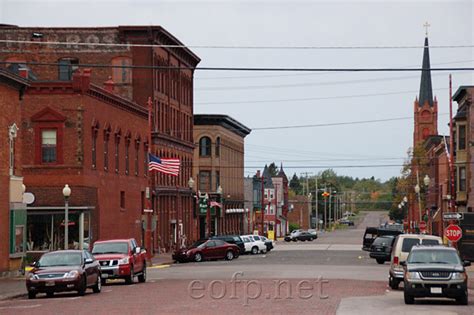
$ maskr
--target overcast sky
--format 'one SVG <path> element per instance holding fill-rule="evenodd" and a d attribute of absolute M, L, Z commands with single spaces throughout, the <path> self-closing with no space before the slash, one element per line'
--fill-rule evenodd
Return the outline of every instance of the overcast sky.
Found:
<path fill-rule="evenodd" d="M 217 113 L 229 115 L 251 128 L 334 123 L 410 117 L 410 119 L 375 123 L 321 127 L 266 130 L 254 130 L 246 139 L 246 175 L 253 173 L 255 168 L 271 162 L 283 163 L 288 175 L 322 171 L 316 166 L 333 167 L 338 174 L 385 179 L 399 175 L 407 151 L 412 144 L 413 126 L 413 102 L 418 93 L 420 82 L 420 72 L 376 73 L 282 73 L 197 71 L 195 77 L 195 113 Z M 474 45 L 473 1 L 225 1 L 36 1 L 0 0 L 0 23 L 14 24 L 22 26 L 80 26 L 161 25 L 186 45 L 265 46 L 422 46 L 425 34 L 424 24 L 427 20 L 431 25 L 428 30 L 430 45 Z M 289 67 L 326 68 L 421 67 L 423 49 L 375 49 L 315 50 L 226 49 L 192 48 L 202 60 L 199 66 L 226 67 Z M 430 53 L 432 67 L 474 67 L 473 48 L 431 48 Z M 434 93 L 439 101 L 439 132 L 448 134 L 448 72 L 432 73 Z M 470 72 L 453 72 L 453 88 L 455 93 L 458 86 L 473 84 L 474 75 Z M 388 165 L 396 166 L 341 168 L 337 166 Z"/>

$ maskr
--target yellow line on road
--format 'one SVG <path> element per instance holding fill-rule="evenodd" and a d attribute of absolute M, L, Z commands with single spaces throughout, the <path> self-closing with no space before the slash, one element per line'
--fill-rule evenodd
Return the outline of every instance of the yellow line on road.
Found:
<path fill-rule="evenodd" d="M 160 265 L 149 267 L 147 268 L 154 269 L 158 269 L 167 268 L 171 266 L 166 264 L 164 265 Z"/>

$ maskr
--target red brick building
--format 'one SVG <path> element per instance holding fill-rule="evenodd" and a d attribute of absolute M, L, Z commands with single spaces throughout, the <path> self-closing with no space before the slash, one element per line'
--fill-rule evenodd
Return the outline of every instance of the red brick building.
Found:
<path fill-rule="evenodd" d="M 310 218 L 309 211 L 309 205 L 310 201 L 307 196 L 296 195 L 294 198 L 289 200 L 290 207 L 293 209 L 288 212 L 288 222 L 292 224 L 296 224 L 302 229 L 309 229 L 310 225 L 309 218 Z"/>
<path fill-rule="evenodd" d="M 0 39 L 27 41 L 32 40 L 38 43 L 9 43 L 0 45 L 0 60 L 12 79 L 23 83 L 20 88 L 3 90 L 0 97 L 17 94 L 16 98 L 9 96 L 12 106 L 18 106 L 18 93 L 22 94 L 20 134 L 23 141 L 21 162 L 27 190 L 35 195 L 35 203 L 28 205 L 28 220 L 33 222 L 25 239 L 28 249 L 48 249 L 60 244 L 61 234 L 55 235 L 60 230 L 64 209 L 63 186 L 68 183 L 72 190 L 70 201 L 72 222 L 77 222 L 79 214 L 83 213 L 87 242 L 99 238 L 122 237 L 135 237 L 145 243 L 145 231 L 149 229 L 155 231 L 148 234 L 146 245 L 149 249 L 170 249 L 177 245 L 179 234 L 186 234 L 189 240 L 197 237 L 193 215 L 193 198 L 187 183 L 192 173 L 193 143 L 193 70 L 200 59 L 186 48 L 163 48 L 158 45 L 183 45 L 162 27 L 148 26 L 93 28 L 22 28 L 14 26 L 1 26 Z M 181 172 L 177 178 L 153 173 L 149 182 L 147 167 L 147 152 L 150 141 L 147 105 L 149 97 L 152 101 L 151 151 L 161 157 L 181 158 Z M 144 215 L 143 210 L 149 195 L 154 211 L 151 215 Z M 38 235 L 36 241 L 29 240 L 31 235 Z M 77 227 L 71 226 L 70 230 L 73 235 Z M 20 73 L 29 80 L 21 79 Z"/>

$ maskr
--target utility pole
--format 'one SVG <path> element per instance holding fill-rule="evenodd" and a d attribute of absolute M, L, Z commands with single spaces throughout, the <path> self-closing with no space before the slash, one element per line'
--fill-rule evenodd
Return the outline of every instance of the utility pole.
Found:
<path fill-rule="evenodd" d="M 329 209 L 328 222 L 329 222 L 328 226 L 331 227 L 332 210 L 332 204 L 331 206 L 332 200 L 332 187 L 330 187 L 329 190 L 330 190 L 329 193 Z"/>
<path fill-rule="evenodd" d="M 315 227 L 318 232 L 319 229 L 319 220 L 318 203 L 318 193 L 319 195 L 318 188 L 318 179 L 316 174 L 315 179 L 315 203 L 316 201 L 315 209 L 316 223 Z"/>

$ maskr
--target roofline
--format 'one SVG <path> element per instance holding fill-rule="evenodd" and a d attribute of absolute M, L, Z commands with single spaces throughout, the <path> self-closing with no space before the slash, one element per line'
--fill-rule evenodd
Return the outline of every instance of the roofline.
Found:
<path fill-rule="evenodd" d="M 194 114 L 194 125 L 202 126 L 209 125 L 215 125 L 220 126 L 226 129 L 235 133 L 240 136 L 244 137 L 251 133 L 251 129 L 247 127 L 238 121 L 227 115 L 219 114 Z"/>
<path fill-rule="evenodd" d="M 453 96 L 452 97 L 454 101 L 458 102 L 466 92 L 469 89 L 473 89 L 474 87 L 474 85 L 461 85 L 463 86 L 459 86 L 457 90 Z"/>
<path fill-rule="evenodd" d="M 30 85 L 30 81 L 16 74 L 6 70 L 2 69 L 0 69 L 0 77 L 4 78 L 8 81 L 9 81 L 11 85 L 20 90 L 21 89 L 25 87 L 29 87 Z"/>

